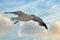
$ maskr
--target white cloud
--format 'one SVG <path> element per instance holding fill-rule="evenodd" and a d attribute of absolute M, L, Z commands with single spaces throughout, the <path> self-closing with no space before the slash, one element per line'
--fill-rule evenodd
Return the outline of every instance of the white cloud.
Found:
<path fill-rule="evenodd" d="M 51 27 L 50 30 L 51 32 L 50 37 L 57 38 L 59 38 L 60 36 L 60 22 L 58 21 L 56 21 L 53 25 L 54 28 Z M 52 29 L 53 29 L 53 30 L 52 31 Z"/>
<path fill-rule="evenodd" d="M 0 13 L 0 35 L 2 35 L 6 33 L 13 32 L 14 31 L 14 27 L 9 18 L 8 18 L 4 16 Z"/>
<path fill-rule="evenodd" d="M 23 22 L 21 23 L 20 28 L 18 32 L 18 35 L 22 35 L 26 34 L 29 35 L 33 35 L 34 37 L 38 37 L 46 35 L 47 31 L 46 31 L 45 27 L 42 27 L 38 25 L 38 23 L 31 20 L 32 21 L 25 22 L 27 23 Z"/>
<path fill-rule="evenodd" d="M 21 37 L 25 35 L 26 37 L 26 35 L 29 36 L 27 35 L 34 37 L 36 37 L 41 38 L 39 37 L 47 39 L 49 38 L 54 39 L 55 38 L 59 38 L 60 36 L 60 22 L 56 21 L 58 22 L 53 23 L 50 27 L 50 29 L 48 26 L 49 30 L 45 30 L 44 27 L 40 27 L 37 22 L 31 21 L 30 21 L 26 23 L 24 22 L 22 22 L 18 31 L 18 35 Z"/>

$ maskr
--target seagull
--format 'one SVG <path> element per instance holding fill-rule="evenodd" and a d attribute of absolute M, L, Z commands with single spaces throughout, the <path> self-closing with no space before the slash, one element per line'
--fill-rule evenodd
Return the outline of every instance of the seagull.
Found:
<path fill-rule="evenodd" d="M 21 11 L 15 11 L 15 12 L 5 12 L 5 14 L 9 14 L 10 13 L 11 14 L 19 15 L 17 17 L 11 17 L 11 20 L 15 21 L 14 24 L 18 23 L 19 21 L 29 21 L 32 20 L 38 22 L 40 26 L 44 26 L 45 27 L 45 29 L 48 29 L 46 25 L 41 18 L 37 17 L 36 16 L 32 14 L 32 15 L 28 15 Z M 16 21 L 15 20 L 16 20 Z"/>

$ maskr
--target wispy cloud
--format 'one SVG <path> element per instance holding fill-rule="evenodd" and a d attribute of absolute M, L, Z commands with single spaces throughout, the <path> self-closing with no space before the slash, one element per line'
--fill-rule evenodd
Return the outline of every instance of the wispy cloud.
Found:
<path fill-rule="evenodd" d="M 12 25 L 10 19 L 4 16 L 0 13 L 0 35 L 3 34 L 10 32 L 13 32 L 14 30 L 14 28 L 13 23 Z"/>
<path fill-rule="evenodd" d="M 60 8 L 60 5 L 55 5 L 47 12 L 51 15 L 45 16 L 47 17 L 43 20 L 49 20 L 45 22 L 49 22 L 52 23 L 50 22 L 60 21 L 59 18 L 60 20 L 60 10 L 59 12 Z"/>
<path fill-rule="evenodd" d="M 46 29 L 45 31 L 44 27 L 39 26 L 38 23 L 31 20 L 32 21 L 30 21 L 26 23 L 22 22 L 19 30 L 21 30 L 17 32 L 24 34 L 22 35 L 27 34 L 35 36 L 34 37 L 38 36 L 37 37 L 45 35 L 45 34 L 42 33 L 46 33 Z"/>
<path fill-rule="evenodd" d="M 24 22 L 21 23 L 20 29 L 18 30 L 18 34 L 21 38 L 22 36 L 28 36 L 28 35 L 32 37 L 37 37 L 35 39 L 42 38 L 43 40 L 45 39 L 53 39 L 53 40 L 56 40 L 59 39 L 60 36 L 60 22 L 57 21 L 51 25 L 50 28 L 48 26 L 49 30 L 45 30 L 44 27 L 39 26 L 38 23 L 33 21 L 30 21 L 26 23 Z M 56 39 L 54 39 L 55 37 Z M 26 24 L 28 24 L 26 25 Z M 43 38 L 45 38 L 43 39 Z M 32 24 L 31 23 L 32 23 Z"/>

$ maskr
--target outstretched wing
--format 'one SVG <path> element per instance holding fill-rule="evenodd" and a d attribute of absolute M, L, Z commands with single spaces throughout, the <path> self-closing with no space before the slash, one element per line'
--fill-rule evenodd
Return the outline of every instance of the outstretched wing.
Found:
<path fill-rule="evenodd" d="M 39 25 L 44 26 L 45 26 L 46 29 L 48 29 L 46 25 L 41 18 L 39 18 L 35 16 L 33 19 L 35 21 L 39 23 Z"/>
<path fill-rule="evenodd" d="M 5 12 L 6 14 L 10 13 L 11 14 L 19 15 L 19 16 L 23 15 L 27 15 L 25 14 L 21 11 L 17 11 L 15 12 Z"/>

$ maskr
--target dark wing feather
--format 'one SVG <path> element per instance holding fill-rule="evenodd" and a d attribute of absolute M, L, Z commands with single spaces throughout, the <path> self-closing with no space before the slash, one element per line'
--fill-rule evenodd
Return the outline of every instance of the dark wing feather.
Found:
<path fill-rule="evenodd" d="M 6 14 L 10 13 L 11 14 L 19 15 L 19 16 L 23 15 L 27 15 L 25 14 L 21 11 L 17 11 L 15 12 L 5 12 Z"/>
<path fill-rule="evenodd" d="M 48 29 L 46 25 L 41 18 L 36 17 L 32 19 L 35 21 L 40 23 L 39 24 L 39 25 L 44 26 L 45 26 L 46 29 Z"/>

